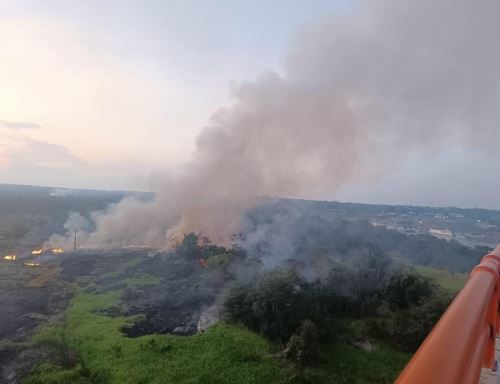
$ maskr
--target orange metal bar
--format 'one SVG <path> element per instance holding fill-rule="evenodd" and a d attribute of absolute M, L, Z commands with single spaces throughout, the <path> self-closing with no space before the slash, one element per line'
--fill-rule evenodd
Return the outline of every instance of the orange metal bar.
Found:
<path fill-rule="evenodd" d="M 477 384 L 482 367 L 494 368 L 495 341 L 499 326 L 499 295 L 498 291 L 500 266 L 500 244 L 494 251 L 483 258 L 480 264 L 473 269 L 466 284 L 412 358 L 397 380 L 395 384 Z"/>

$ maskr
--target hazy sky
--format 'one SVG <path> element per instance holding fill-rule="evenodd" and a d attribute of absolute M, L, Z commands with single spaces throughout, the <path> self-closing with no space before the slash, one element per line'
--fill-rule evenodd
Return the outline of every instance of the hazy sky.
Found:
<path fill-rule="evenodd" d="M 214 111 L 232 102 L 231 90 L 238 84 L 269 70 L 280 73 L 292 42 L 303 28 L 331 14 L 343 15 L 350 12 L 350 2 L 341 0 L 219 1 L 187 0 L 172 1 L 52 0 L 0 0 L 0 182 L 75 187 L 118 189 L 141 189 L 148 173 L 175 168 L 187 160 L 193 152 L 196 137 Z M 336 195 L 325 198 L 372 202 L 495 207 L 500 208 L 499 156 L 494 152 L 478 152 L 455 147 L 435 153 L 423 150 L 412 154 L 408 160 L 381 179 L 360 181 L 346 186 Z"/>
<path fill-rule="evenodd" d="M 0 181 L 7 182 L 89 187 L 126 188 L 137 174 L 182 163 L 193 150 L 195 137 L 215 110 L 230 101 L 232 84 L 251 79 L 266 69 L 279 70 L 282 57 L 292 37 L 301 26 L 318 18 L 324 13 L 339 11 L 342 1 L 265 1 L 255 2 L 182 0 L 178 1 L 22 1 L 0 0 Z"/>

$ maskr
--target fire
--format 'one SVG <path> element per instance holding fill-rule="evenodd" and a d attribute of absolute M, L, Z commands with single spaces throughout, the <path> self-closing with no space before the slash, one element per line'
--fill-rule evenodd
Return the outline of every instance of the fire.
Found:
<path fill-rule="evenodd" d="M 42 254 L 43 251 L 40 247 L 39 249 L 35 249 L 30 253 L 33 255 L 38 255 Z"/>
<path fill-rule="evenodd" d="M 30 267 L 40 266 L 40 264 L 39 263 L 29 262 L 25 262 L 24 265 Z"/>
<path fill-rule="evenodd" d="M 54 248 L 52 249 L 51 250 L 52 254 L 60 254 L 64 253 L 64 250 L 61 248 Z"/>
<path fill-rule="evenodd" d="M 16 255 L 7 255 L 3 257 L 3 259 L 8 261 L 12 261 L 16 260 Z"/>

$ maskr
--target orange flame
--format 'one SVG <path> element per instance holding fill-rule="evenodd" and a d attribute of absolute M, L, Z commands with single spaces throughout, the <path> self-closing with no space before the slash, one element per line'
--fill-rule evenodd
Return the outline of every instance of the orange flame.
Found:
<path fill-rule="evenodd" d="M 3 259 L 8 261 L 12 261 L 16 260 L 16 255 L 7 255 L 3 257 Z"/>
<path fill-rule="evenodd" d="M 30 253 L 33 255 L 38 255 L 42 254 L 43 250 L 40 248 L 36 249 L 35 249 Z"/>

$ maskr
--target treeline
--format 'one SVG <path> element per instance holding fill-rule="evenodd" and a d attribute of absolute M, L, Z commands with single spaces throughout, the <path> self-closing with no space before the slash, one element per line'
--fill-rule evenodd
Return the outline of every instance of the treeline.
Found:
<path fill-rule="evenodd" d="M 282 347 L 282 356 L 300 367 L 317 362 L 320 352 L 320 340 L 324 341 L 338 339 L 344 337 L 342 327 L 338 326 L 340 319 L 351 318 L 363 320 L 362 334 L 366 337 L 371 337 L 384 340 L 400 351 L 409 352 L 415 351 L 447 307 L 451 298 L 440 290 L 433 281 L 411 272 L 394 269 L 390 258 L 383 254 L 383 261 L 368 260 L 355 266 L 338 263 L 329 271 L 327 280 L 305 281 L 293 268 L 280 268 L 260 274 L 252 283 L 238 284 L 228 291 L 224 303 L 224 316 L 227 321 L 241 324 L 259 333 Z"/>
<path fill-rule="evenodd" d="M 356 320 L 361 326 L 358 337 L 362 339 L 372 338 L 385 341 L 395 349 L 404 352 L 414 352 L 441 316 L 451 301 L 451 295 L 440 289 L 435 282 L 412 271 L 407 264 L 393 257 L 376 242 L 372 243 L 365 238 L 361 241 L 358 235 L 373 227 L 360 223 L 353 225 L 348 223 L 339 227 L 332 237 L 340 240 L 334 245 L 336 253 L 328 253 L 327 249 L 305 240 L 296 247 L 306 254 L 310 250 L 310 256 L 285 258 L 273 268 L 269 268 L 265 258 L 256 258 L 240 247 L 229 249 L 211 244 L 209 240 L 193 234 L 188 235 L 173 249 L 180 258 L 198 263 L 207 268 L 207 273 L 216 273 L 224 283 L 223 317 L 226 321 L 243 325 L 265 337 L 280 347 L 282 357 L 300 367 L 314 364 L 320 360 L 322 343 L 334 340 L 344 340 L 352 337 L 342 324 L 345 319 Z M 318 227 L 311 237 L 323 239 L 320 245 L 330 244 L 331 239 Z"/>
<path fill-rule="evenodd" d="M 241 236 L 241 243 L 248 253 L 262 259 L 265 264 L 276 265 L 285 260 L 294 260 L 308 264 L 320 252 L 333 259 L 350 257 L 354 250 L 367 246 L 375 246 L 394 257 L 415 264 L 445 268 L 452 272 L 468 272 L 489 251 L 488 247 L 469 248 L 454 241 L 447 241 L 427 235 L 406 235 L 380 226 L 376 227 L 365 220 L 358 221 L 348 220 L 334 212 L 317 212 L 289 203 L 285 204 L 278 203 L 263 205 L 248 213 L 247 226 Z M 278 258 L 280 262 L 272 262 Z"/>

